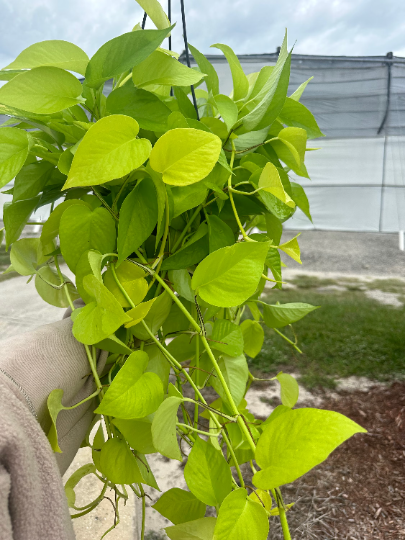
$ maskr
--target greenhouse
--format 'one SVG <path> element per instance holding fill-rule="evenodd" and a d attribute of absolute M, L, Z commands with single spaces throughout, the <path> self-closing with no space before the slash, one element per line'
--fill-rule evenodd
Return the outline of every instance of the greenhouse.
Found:
<path fill-rule="evenodd" d="M 298 180 L 305 189 L 310 202 L 313 225 L 299 209 L 287 225 L 288 228 L 348 231 L 393 232 L 405 229 L 405 58 L 396 57 L 389 53 L 385 56 L 369 56 L 361 57 L 292 55 L 289 95 L 301 84 L 313 77 L 300 100 L 314 115 L 325 137 L 311 142 L 310 147 L 322 148 L 322 152 L 308 152 L 306 162 L 311 173 L 311 181 L 302 177 Z M 239 55 L 240 61 L 245 73 L 258 72 L 263 66 L 275 64 L 278 53 L 267 54 Z M 207 55 L 219 74 L 221 93 L 228 94 L 232 89 L 232 80 L 230 71 L 224 55 Z"/>

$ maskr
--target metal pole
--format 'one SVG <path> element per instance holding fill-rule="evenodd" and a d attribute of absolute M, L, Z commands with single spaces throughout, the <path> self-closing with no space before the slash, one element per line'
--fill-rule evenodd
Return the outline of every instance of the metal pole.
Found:
<path fill-rule="evenodd" d="M 379 227 L 379 232 L 382 232 L 383 213 L 384 201 L 384 196 L 385 192 L 384 187 L 385 187 L 386 165 L 386 161 L 387 145 L 388 141 L 387 140 L 387 136 L 385 136 L 384 140 L 383 157 L 382 180 L 381 187 L 380 200 L 380 204 Z"/>
<path fill-rule="evenodd" d="M 405 231 L 401 230 L 399 232 L 399 250 L 404 251 L 405 251 L 405 243 L 404 232 Z"/>
<path fill-rule="evenodd" d="M 184 6 L 184 0 L 180 0 L 181 6 L 182 19 L 183 27 L 183 34 L 185 47 L 185 51 L 187 63 L 187 65 L 190 69 L 190 60 L 188 46 L 186 27 L 185 11 Z M 191 90 L 195 111 L 196 109 L 197 118 L 199 121 L 199 116 L 197 102 L 193 85 L 191 85 Z"/>
<path fill-rule="evenodd" d="M 386 108 L 384 116 L 381 124 L 377 132 L 378 135 L 384 128 L 389 115 L 390 104 L 391 94 L 391 69 L 392 65 L 393 53 L 389 52 L 386 56 L 389 61 L 387 61 L 387 91 Z M 383 211 L 384 201 L 384 189 L 386 170 L 387 137 L 387 132 L 385 131 L 384 147 L 383 152 L 383 161 L 382 182 L 381 187 L 380 206 L 379 229 L 380 233 L 382 230 Z"/>

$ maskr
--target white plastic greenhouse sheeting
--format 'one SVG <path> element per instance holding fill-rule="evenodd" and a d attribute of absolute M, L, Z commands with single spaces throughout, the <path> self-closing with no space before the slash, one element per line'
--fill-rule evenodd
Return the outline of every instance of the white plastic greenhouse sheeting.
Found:
<path fill-rule="evenodd" d="M 299 209 L 290 221 L 285 224 L 287 228 L 304 229 L 342 230 L 347 231 L 393 232 L 405 229 L 405 137 L 391 136 L 386 138 L 330 139 L 317 140 L 315 146 L 321 147 L 319 151 L 307 153 L 306 164 L 312 180 L 297 177 L 293 179 L 304 187 L 310 203 L 313 225 Z M 382 186 L 384 145 L 386 144 L 385 179 L 384 187 Z"/>
<path fill-rule="evenodd" d="M 292 55 L 289 95 L 302 83 L 313 76 L 300 101 L 311 110 L 326 138 L 309 141 L 308 147 L 320 147 L 319 151 L 306 153 L 306 165 L 312 180 L 291 176 L 293 180 L 304 186 L 310 202 L 313 225 L 300 210 L 285 224 L 286 228 L 358 231 L 377 231 L 392 232 L 405 229 L 405 58 L 392 57 L 332 57 Z M 259 71 L 264 65 L 275 65 L 277 54 L 243 55 L 239 58 L 246 74 Z M 219 75 L 221 93 L 229 94 L 232 90 L 232 80 L 230 70 L 224 57 L 219 55 L 208 55 Z"/>

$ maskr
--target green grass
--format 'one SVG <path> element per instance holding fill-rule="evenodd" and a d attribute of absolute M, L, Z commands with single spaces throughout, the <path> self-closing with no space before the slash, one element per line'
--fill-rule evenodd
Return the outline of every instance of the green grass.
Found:
<path fill-rule="evenodd" d="M 382 381 L 405 376 L 405 308 L 395 308 L 381 304 L 367 298 L 362 291 L 352 290 L 323 294 L 316 289 L 325 286 L 324 280 L 308 279 L 297 278 L 294 284 L 299 288 L 281 291 L 271 290 L 262 299 L 269 303 L 303 302 L 323 306 L 293 325 L 298 338 L 298 345 L 304 353 L 301 355 L 273 331 L 265 327 L 265 341 L 262 351 L 250 364 L 253 371 L 262 375 L 274 374 L 281 370 L 300 373 L 301 381 L 308 387 L 334 387 L 336 378 L 352 376 L 362 376 Z M 290 328 L 281 329 L 290 339 L 295 340 Z M 399 288 L 399 282 L 389 286 Z"/>

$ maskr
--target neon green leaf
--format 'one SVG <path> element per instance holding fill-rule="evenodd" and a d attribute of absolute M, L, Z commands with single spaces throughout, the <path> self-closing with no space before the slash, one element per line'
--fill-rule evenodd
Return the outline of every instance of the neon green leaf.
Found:
<path fill-rule="evenodd" d="M 300 235 L 297 235 L 297 236 L 290 240 L 278 246 L 283 251 L 297 262 L 300 264 L 302 264 L 300 257 L 300 250 L 297 238 Z"/>
<path fill-rule="evenodd" d="M 129 328 L 137 324 L 143 320 L 148 314 L 156 298 L 152 298 L 146 302 L 140 304 L 125 313 L 130 317 L 131 317 L 131 321 L 125 324 L 125 328 Z"/>
<path fill-rule="evenodd" d="M 79 145 L 73 159 L 68 178 L 62 189 L 80 186 L 98 185 L 123 176 L 142 165 L 148 159 L 151 149 L 151 145 L 148 139 L 137 139 L 139 126 L 135 119 L 122 115 L 114 115 L 100 119 L 88 130 Z"/>
<path fill-rule="evenodd" d="M 23 238 L 13 243 L 10 255 L 10 259 L 13 270 L 17 272 L 21 275 L 26 275 L 26 276 L 34 274 L 38 266 L 46 262 L 50 257 L 48 254 L 54 249 L 54 245 L 44 244 L 41 242 L 39 238 Z"/>
<path fill-rule="evenodd" d="M 264 340 L 264 332 L 262 326 L 258 322 L 248 319 L 247 319 L 241 323 L 240 327 L 242 331 L 243 335 L 244 347 L 244 352 L 253 359 L 260 353 Z"/>
<path fill-rule="evenodd" d="M 219 92 L 219 79 L 215 69 L 213 66 L 202 53 L 201 53 L 192 45 L 188 44 L 190 50 L 202 73 L 207 74 L 204 80 L 207 86 L 208 90 L 212 92 L 213 96 L 216 96 Z"/>
<path fill-rule="evenodd" d="M 55 67 L 74 72 L 84 75 L 89 61 L 87 54 L 79 47 L 69 42 L 61 40 L 47 40 L 31 45 L 22 51 L 12 63 L 8 65 L 5 69 L 30 69 L 38 67 Z"/>
<path fill-rule="evenodd" d="M 286 192 L 282 183 L 278 169 L 269 161 L 264 168 L 260 176 L 258 186 L 268 192 L 272 194 L 288 206 L 294 208 L 296 203 L 292 200 Z"/>
<path fill-rule="evenodd" d="M 245 540 L 248 538 L 251 540 L 266 540 L 269 532 L 269 523 L 266 511 L 261 504 L 255 502 L 247 496 L 247 491 L 243 488 L 238 488 L 227 496 L 222 505 L 219 512 L 215 528 L 213 540 Z"/>
<path fill-rule="evenodd" d="M 232 488 L 232 479 L 230 469 L 226 461 L 221 452 L 217 450 L 210 444 L 197 436 L 184 470 L 184 475 L 187 485 L 190 490 L 199 500 L 208 505 L 213 506 L 220 506 L 225 498 L 230 492 Z"/>
<path fill-rule="evenodd" d="M 153 445 L 151 429 L 152 423 L 148 418 L 136 419 L 124 419 L 116 418 L 111 422 L 118 428 L 129 444 L 134 450 L 143 454 L 147 454 L 156 453 L 156 450 Z"/>
<path fill-rule="evenodd" d="M 290 97 L 290 99 L 292 99 L 296 101 L 299 101 L 307 85 L 313 78 L 313 76 L 299 86 Z"/>
<path fill-rule="evenodd" d="M 26 111 L 38 114 L 51 114 L 66 109 L 84 101 L 81 97 L 82 89 L 82 85 L 75 76 L 62 69 L 54 67 L 39 67 L 22 73 L 11 80 L 0 88 L 0 103 Z"/>
<path fill-rule="evenodd" d="M 220 249 L 212 253 L 201 262 L 194 273 L 192 281 L 192 286 L 202 299 L 211 304 L 220 307 L 231 307 L 245 302 L 255 291 L 258 285 L 263 269 L 264 262 L 269 248 L 269 242 L 244 242 Z"/>
<path fill-rule="evenodd" d="M 210 253 L 224 247 L 231 246 L 235 243 L 235 236 L 231 228 L 223 221 L 218 217 L 214 215 L 210 215 L 208 218 L 209 246 Z"/>
<path fill-rule="evenodd" d="M 51 174 L 54 170 L 54 166 L 50 163 L 45 161 L 41 161 L 24 166 L 17 175 L 14 182 L 13 201 L 14 202 L 35 197 L 41 192 L 50 178 Z"/>
<path fill-rule="evenodd" d="M 59 287 L 62 284 L 58 273 L 49 266 L 44 266 L 38 270 L 35 279 L 35 287 L 40 297 L 46 302 L 51 305 L 62 308 L 68 308 L 70 304 L 69 303 L 66 296 L 65 287 L 67 287 L 72 300 L 75 300 L 79 298 L 78 294 L 72 283 L 69 283 L 62 288 L 55 289 L 52 285 Z M 68 277 L 62 274 L 64 282 L 69 282 Z"/>
<path fill-rule="evenodd" d="M 104 81 L 117 76 L 139 64 L 149 56 L 162 42 L 167 37 L 174 26 L 161 30 L 142 30 L 126 33 L 111 40 L 104 44 L 94 55 L 90 60 L 86 70 L 86 85 L 93 88 L 99 87 Z"/>
<path fill-rule="evenodd" d="M 194 302 L 194 294 L 191 287 L 191 279 L 190 275 L 186 269 L 181 269 L 177 270 L 169 270 L 169 278 L 173 285 L 175 291 L 181 296 L 190 302 Z"/>
<path fill-rule="evenodd" d="M 151 85 L 186 86 L 192 85 L 197 83 L 202 79 L 204 75 L 198 71 L 187 67 L 176 59 L 160 51 L 154 51 L 149 57 L 135 67 L 132 72 L 132 79 L 136 87 L 141 88 Z"/>
<path fill-rule="evenodd" d="M 145 279 L 145 272 L 139 267 L 127 261 L 124 261 L 120 266 L 116 268 L 116 274 L 119 281 L 126 292 L 134 304 L 139 304 L 146 296 L 148 289 L 148 284 Z M 121 291 L 115 280 L 111 267 L 109 267 L 103 276 L 104 284 L 114 295 L 122 307 L 131 307 L 129 303 Z"/>
<path fill-rule="evenodd" d="M 140 127 L 147 130 L 160 131 L 165 131 L 168 117 L 172 112 L 154 93 L 128 85 L 114 89 L 107 98 L 106 106 L 108 111 L 113 114 L 120 114 L 132 117 L 138 122 Z"/>
<path fill-rule="evenodd" d="M 65 201 L 60 204 L 53 210 L 48 219 L 45 223 L 42 228 L 41 237 L 41 241 L 45 244 L 51 242 L 59 233 L 60 220 L 64 211 L 71 206 L 77 205 L 88 206 L 85 202 L 79 199 L 70 199 Z"/>
<path fill-rule="evenodd" d="M 85 344 L 91 345 L 99 342 L 113 334 L 118 328 L 130 319 L 125 313 L 115 298 L 101 282 L 94 275 L 86 275 L 83 280 L 83 285 L 86 290 L 95 300 L 81 309 L 74 321 L 73 328 L 73 334 L 78 341 Z"/>
<path fill-rule="evenodd" d="M 226 319 L 217 319 L 214 324 L 211 336 L 212 341 L 211 347 L 224 353 L 230 356 L 240 356 L 243 352 L 243 335 L 239 326 Z"/>
<path fill-rule="evenodd" d="M 236 406 L 239 405 L 245 393 L 248 376 L 248 367 L 245 356 L 242 354 L 236 357 L 230 356 L 224 354 L 219 357 L 218 363 Z M 228 399 L 218 378 L 211 378 L 211 384 L 223 401 L 228 402 Z"/>
<path fill-rule="evenodd" d="M 57 417 L 60 411 L 66 409 L 62 404 L 62 400 L 64 392 L 62 389 L 54 389 L 49 395 L 47 399 L 47 405 L 50 415 L 52 423 L 47 436 L 52 448 L 54 452 L 58 453 L 62 453 L 58 443 L 58 436 L 57 432 L 56 423 Z"/>
<path fill-rule="evenodd" d="M 114 220 L 105 208 L 96 208 L 93 212 L 88 206 L 74 204 L 65 209 L 60 220 L 59 232 L 61 252 L 68 266 L 74 272 L 80 258 L 85 251 L 92 249 L 99 251 L 101 254 L 110 253 L 115 250 L 115 239 L 116 233 Z"/>
<path fill-rule="evenodd" d="M 171 488 L 160 497 L 160 498 L 152 507 L 162 515 L 176 525 L 182 523 L 189 522 L 194 520 L 203 518 L 206 511 L 206 505 L 200 501 L 190 492 L 177 488 Z"/>
<path fill-rule="evenodd" d="M 171 130 L 165 134 L 158 140 L 153 149 L 150 156 L 150 165 L 154 170 L 163 174 L 163 181 L 168 184 L 178 186 L 184 186 L 195 183 L 204 178 L 209 174 L 218 160 L 221 149 L 221 139 L 214 135 L 200 130 L 196 130 L 191 128 L 185 129 L 180 129 Z"/>
<path fill-rule="evenodd" d="M 215 96 L 214 103 L 217 108 L 220 115 L 223 119 L 227 127 L 228 131 L 233 127 L 237 120 L 238 116 L 238 110 L 237 106 L 233 100 L 227 96 L 220 94 Z"/>
<path fill-rule="evenodd" d="M 145 178 L 139 183 L 126 198 L 123 203 L 121 208 L 118 229 L 118 251 L 119 257 L 118 262 L 120 263 L 134 251 L 140 247 L 151 234 L 157 223 L 158 217 L 158 206 L 155 187 L 151 178 Z"/>
<path fill-rule="evenodd" d="M 311 217 L 309 202 L 303 187 L 299 184 L 291 181 L 292 194 L 292 198 L 297 206 L 301 209 L 312 223 L 312 215 Z"/>
<path fill-rule="evenodd" d="M 152 332 L 154 335 L 158 331 L 169 315 L 171 309 L 172 301 L 170 295 L 166 292 L 165 292 L 157 297 L 154 302 L 145 318 L 143 320 Z M 148 340 L 150 337 L 141 322 L 131 328 L 132 334 L 139 339 L 144 340 Z"/>
<path fill-rule="evenodd" d="M 0 131 L 0 188 L 4 187 L 9 182 L 16 176 L 23 166 L 27 158 L 29 150 L 32 144 L 32 140 L 24 130 L 16 128 L 2 127 Z"/>
<path fill-rule="evenodd" d="M 320 130 L 316 121 L 312 113 L 303 105 L 298 101 L 287 97 L 279 117 L 280 121 L 288 126 L 302 128 L 307 132 L 308 139 L 312 139 L 325 136 Z"/>
<path fill-rule="evenodd" d="M 152 424 L 152 436 L 153 444 L 159 453 L 171 459 L 182 461 L 182 457 L 178 443 L 176 431 L 177 413 L 179 407 L 182 400 L 181 398 L 170 396 L 160 406 L 156 412 Z"/>
<path fill-rule="evenodd" d="M 64 488 L 69 507 L 74 508 L 76 501 L 76 495 L 74 490 L 78 483 L 87 475 L 92 474 L 96 472 L 96 468 L 93 464 L 89 463 L 84 465 L 75 471 L 70 477 L 67 481 Z"/>
<path fill-rule="evenodd" d="M 297 382 L 295 378 L 288 374 L 280 372 L 276 377 L 281 387 L 281 400 L 283 405 L 288 407 L 293 408 L 298 400 L 299 394 L 299 387 Z"/>
<path fill-rule="evenodd" d="M 147 353 L 143 351 L 134 351 L 127 359 L 124 365 L 117 374 L 112 382 L 99 406 L 96 410 L 96 414 L 101 414 L 126 419 L 142 418 L 156 411 L 163 400 L 163 386 L 158 376 L 153 373 L 144 373 L 149 360 Z"/>
<path fill-rule="evenodd" d="M 211 46 L 222 51 L 226 58 L 229 64 L 231 71 L 233 83 L 233 99 L 237 101 L 245 97 L 249 89 L 249 83 L 247 78 L 240 64 L 239 60 L 233 51 L 229 46 L 222 44 L 216 44 Z"/>
<path fill-rule="evenodd" d="M 256 473 L 253 478 L 253 484 L 262 489 L 272 489 L 281 485 L 292 482 L 325 460 L 334 449 L 356 433 L 363 433 L 367 431 L 351 420 L 336 412 L 308 408 L 293 410 L 281 415 L 269 424 L 258 441 L 255 458 L 262 470 Z"/>
<path fill-rule="evenodd" d="M 277 304 L 273 305 L 263 304 L 263 317 L 267 326 L 271 328 L 280 328 L 298 321 L 304 317 L 304 316 L 318 308 L 320 306 L 313 306 L 309 304 L 301 303 L 288 303 L 284 304 Z"/>
<path fill-rule="evenodd" d="M 212 517 L 206 517 L 194 521 L 188 522 L 174 526 L 168 527 L 164 529 L 168 537 L 172 540 L 212 540 L 213 538 L 214 530 L 216 522 L 216 518 Z"/>
<path fill-rule="evenodd" d="M 40 198 L 39 196 L 31 199 L 21 200 L 14 203 L 6 203 L 4 206 L 3 218 L 6 231 L 6 250 L 14 242 L 18 240 L 29 218 L 39 203 Z"/>
<path fill-rule="evenodd" d="M 100 458 L 100 465 L 101 471 L 109 480 L 115 484 L 130 484 L 143 482 L 144 480 L 140 471 L 136 458 L 131 451 L 125 441 L 117 438 L 107 440 L 101 449 Z"/>
<path fill-rule="evenodd" d="M 170 22 L 167 16 L 158 0 L 135 0 L 142 8 L 147 14 L 158 29 L 162 30 L 170 26 Z"/>

